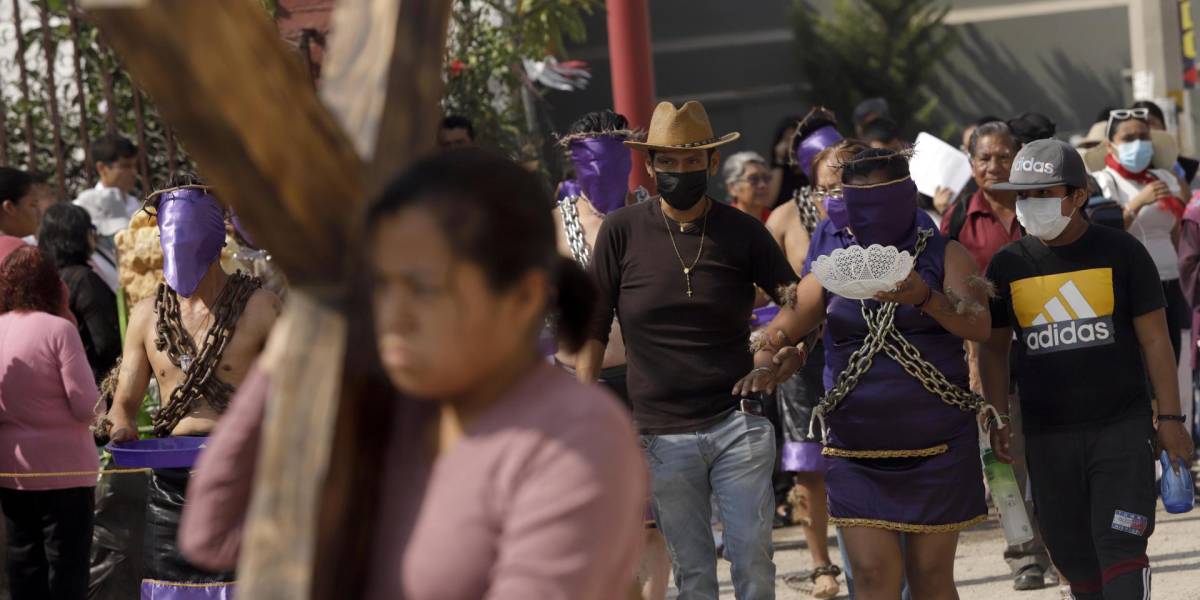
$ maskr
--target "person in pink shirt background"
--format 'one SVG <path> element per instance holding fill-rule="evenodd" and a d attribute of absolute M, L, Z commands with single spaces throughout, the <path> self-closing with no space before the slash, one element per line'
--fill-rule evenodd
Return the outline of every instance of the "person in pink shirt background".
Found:
<path fill-rule="evenodd" d="M 639 557 L 649 476 L 627 410 L 604 388 L 579 383 L 541 358 L 536 343 L 548 313 L 556 325 L 561 346 L 576 350 L 585 339 L 596 295 L 588 277 L 571 260 L 558 256 L 549 196 L 536 177 L 504 157 L 476 149 L 462 149 L 424 160 L 393 182 L 368 214 L 367 241 L 375 335 L 382 371 L 399 394 L 392 404 L 389 436 L 378 464 L 379 490 L 368 553 L 348 560 L 368 562 L 362 590 L 344 590 L 345 596 L 376 599 L 603 600 L 635 596 L 634 576 Z M 191 482 L 180 534 L 182 552 L 196 565 L 223 570 L 236 564 L 262 419 L 269 411 L 270 349 L 215 430 Z"/>
<path fill-rule="evenodd" d="M 84 599 L 87 593 L 89 552 L 92 537 L 93 495 L 99 463 L 89 426 L 95 418 L 99 393 L 75 324 L 54 314 L 61 304 L 62 283 L 52 262 L 37 248 L 21 244 L 11 246 L 6 256 L 0 258 L 0 473 L 72 473 L 53 477 L 0 477 L 0 506 L 3 510 L 8 537 L 7 567 L 13 599 L 29 598 Z"/>

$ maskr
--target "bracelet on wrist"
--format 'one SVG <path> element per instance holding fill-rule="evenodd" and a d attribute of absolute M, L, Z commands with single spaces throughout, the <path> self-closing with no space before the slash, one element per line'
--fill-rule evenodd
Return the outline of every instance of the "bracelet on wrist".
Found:
<path fill-rule="evenodd" d="M 1181 423 L 1185 423 L 1186 419 L 1183 415 L 1167 414 L 1159 414 L 1157 417 L 1159 421 L 1173 421 Z"/>
<path fill-rule="evenodd" d="M 921 302 L 916 305 L 921 311 L 923 311 L 932 298 L 934 293 L 932 287 L 927 285 L 927 292 L 924 298 Z"/>

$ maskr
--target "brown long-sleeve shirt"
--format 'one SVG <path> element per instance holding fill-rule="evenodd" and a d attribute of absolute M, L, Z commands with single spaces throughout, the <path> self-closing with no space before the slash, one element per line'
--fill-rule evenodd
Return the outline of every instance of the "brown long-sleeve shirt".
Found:
<path fill-rule="evenodd" d="M 736 407 L 738 399 L 730 394 L 735 383 L 753 368 L 753 358 L 748 347 L 756 285 L 778 302 L 780 288 L 799 281 L 783 252 L 760 221 L 730 206 L 713 202 L 705 223 L 703 218 L 681 232 L 677 223 L 665 222 L 658 197 L 650 201 L 617 210 L 606 217 L 595 246 L 591 266 L 600 291 L 600 308 L 592 329 L 594 338 L 605 342 L 614 315 L 619 316 L 626 345 L 628 388 L 636 423 L 642 433 L 663 434 L 697 431 L 720 421 Z M 691 268 L 692 297 L 687 296 L 687 282 L 681 261 Z"/>

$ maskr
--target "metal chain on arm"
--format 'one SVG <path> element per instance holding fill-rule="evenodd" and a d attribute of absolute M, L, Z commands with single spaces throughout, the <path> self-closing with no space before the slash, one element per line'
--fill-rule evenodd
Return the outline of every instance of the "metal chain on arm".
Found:
<path fill-rule="evenodd" d="M 918 349 L 897 331 L 894 320 L 898 304 L 891 302 L 883 303 L 876 309 L 869 308 L 864 301 L 861 309 L 868 331 L 862 345 L 850 356 L 847 367 L 838 375 L 834 385 L 826 393 L 814 411 L 813 419 L 810 423 L 810 435 L 815 435 L 815 423 L 820 421 L 823 434 L 826 429 L 824 420 L 857 385 L 860 379 L 872 366 L 874 357 L 882 350 L 902 366 L 905 371 L 919 381 L 925 389 L 948 404 L 966 412 L 978 413 L 984 403 L 983 398 L 970 390 L 964 389 L 950 382 L 940 370 L 922 357 Z M 926 229 L 919 232 L 915 250 L 916 258 L 924 251 L 928 239 L 934 231 Z"/>
<path fill-rule="evenodd" d="M 559 206 L 568 245 L 576 262 L 585 269 L 590 265 L 591 252 L 587 245 L 582 225 L 580 221 L 577 200 L 578 196 L 567 196 L 560 201 Z"/>

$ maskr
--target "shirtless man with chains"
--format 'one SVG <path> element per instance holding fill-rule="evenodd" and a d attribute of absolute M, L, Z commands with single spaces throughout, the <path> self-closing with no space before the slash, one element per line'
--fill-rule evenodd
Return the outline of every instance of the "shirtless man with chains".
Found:
<path fill-rule="evenodd" d="M 278 297 L 262 289 L 260 280 L 239 273 L 228 275 L 221 269 L 219 258 L 226 236 L 226 211 L 203 185 L 188 184 L 165 190 L 151 197 L 146 209 L 156 214 L 162 243 L 164 284 L 160 284 L 154 297 L 144 299 L 132 308 L 112 404 L 107 417 L 113 442 L 122 443 L 138 439 L 136 418 L 152 375 L 159 385 L 161 407 L 154 416 L 154 433 L 159 437 L 206 436 L 211 432 L 262 349 L 281 307 Z M 179 556 L 175 536 L 190 469 L 155 469 L 151 475 L 148 500 L 142 587 L 184 584 L 194 590 L 196 584 L 231 585 L 232 574 L 206 574 L 193 568 Z"/>

